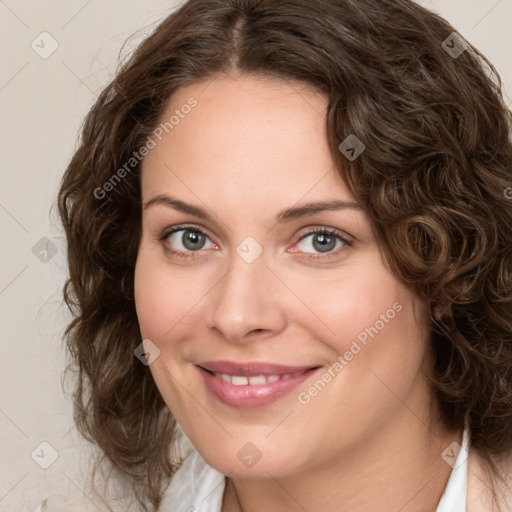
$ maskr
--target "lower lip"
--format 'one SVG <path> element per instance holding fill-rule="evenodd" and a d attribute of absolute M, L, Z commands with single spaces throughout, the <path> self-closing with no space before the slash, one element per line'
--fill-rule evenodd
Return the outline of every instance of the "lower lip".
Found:
<path fill-rule="evenodd" d="M 299 376 L 287 378 L 273 383 L 254 385 L 234 385 L 225 381 L 221 378 L 217 377 L 200 367 L 196 366 L 204 381 L 207 388 L 214 397 L 224 404 L 233 407 L 246 409 L 263 407 L 271 404 L 290 393 L 311 376 L 317 372 L 320 368 L 312 369 Z"/>

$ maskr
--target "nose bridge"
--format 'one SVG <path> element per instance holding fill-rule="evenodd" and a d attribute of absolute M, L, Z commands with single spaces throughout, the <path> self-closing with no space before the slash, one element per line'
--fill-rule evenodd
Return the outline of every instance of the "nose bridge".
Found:
<path fill-rule="evenodd" d="M 254 252 L 251 258 L 246 257 L 251 251 L 246 251 L 247 246 L 242 243 L 231 256 L 229 270 L 225 276 L 217 285 L 209 303 L 209 327 L 214 328 L 222 333 L 224 337 L 233 341 L 243 341 L 248 334 L 256 330 L 261 330 L 277 332 L 284 327 L 284 313 L 279 304 L 279 293 L 270 294 L 269 281 L 276 278 L 267 267 L 263 253 L 254 258 Z M 276 288 L 271 288 L 275 293 Z"/>

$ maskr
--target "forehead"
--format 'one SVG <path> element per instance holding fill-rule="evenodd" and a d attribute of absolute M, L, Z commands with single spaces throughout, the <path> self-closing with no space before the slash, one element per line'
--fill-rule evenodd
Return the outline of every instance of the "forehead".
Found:
<path fill-rule="evenodd" d="M 325 123 L 327 97 L 305 85 L 264 77 L 241 76 L 237 77 L 211 79 L 193 83 L 175 92 L 160 117 L 160 126 L 167 126 L 156 146 L 143 161 L 143 197 L 179 188 L 189 197 L 191 191 L 215 196 L 220 199 L 233 200 L 235 196 L 242 202 L 260 201 L 263 194 L 268 201 L 276 200 L 299 201 L 306 193 L 311 200 L 322 198 L 328 193 L 343 200 L 352 198 L 339 176 L 328 147 Z"/>

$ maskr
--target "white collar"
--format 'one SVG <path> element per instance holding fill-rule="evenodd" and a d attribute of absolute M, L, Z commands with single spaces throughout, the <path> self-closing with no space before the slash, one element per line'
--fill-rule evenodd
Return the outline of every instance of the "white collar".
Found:
<path fill-rule="evenodd" d="M 225 476 L 208 465 L 201 456 L 196 449 L 192 449 L 174 475 L 169 486 L 165 491 L 158 512 L 221 512 L 222 501 L 226 482 Z M 462 446 L 457 456 L 444 492 L 435 512 L 466 512 L 469 435 L 469 431 L 466 427 L 463 433 Z M 458 445 L 451 445 L 443 452 L 445 460 L 449 461 L 451 455 Z"/>
<path fill-rule="evenodd" d="M 443 453 L 444 460 L 448 462 L 452 453 L 458 449 L 460 450 L 453 464 L 450 476 L 438 506 L 435 512 L 466 512 L 467 485 L 468 467 L 469 443 L 469 429 L 466 427 L 463 432 L 462 443 L 462 447 L 456 443 L 452 443 Z"/>
<path fill-rule="evenodd" d="M 225 476 L 208 465 L 194 447 L 174 475 L 169 486 L 165 491 L 158 512 L 221 512 L 222 500 L 226 482 Z"/>

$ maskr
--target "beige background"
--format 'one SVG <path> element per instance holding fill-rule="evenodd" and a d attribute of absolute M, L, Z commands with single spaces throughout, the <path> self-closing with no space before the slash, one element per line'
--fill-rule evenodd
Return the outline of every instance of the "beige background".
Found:
<path fill-rule="evenodd" d="M 70 400 L 61 390 L 61 375 L 65 362 L 61 341 L 62 331 L 69 317 L 59 300 L 66 270 L 63 239 L 55 213 L 48 213 L 57 193 L 59 180 L 73 151 L 82 119 L 102 88 L 115 71 L 118 52 L 129 35 L 138 32 L 129 47 L 144 37 L 148 30 L 174 8 L 176 2 L 160 0 L 128 0 L 123 2 L 91 0 L 0 0 L 0 38 L 2 53 L 0 72 L 0 109 L 2 116 L 0 139 L 2 144 L 0 204 L 1 247 L 0 252 L 0 309 L 2 330 L 0 388 L 0 511 L 33 511 L 42 498 L 51 494 L 64 494 L 82 485 L 88 450 L 85 443 L 81 443 L 73 426 Z M 509 50 L 512 46 L 512 0 L 436 0 L 421 2 L 445 17 L 471 42 L 490 58 L 502 76 L 507 90 L 512 92 L 512 66 Z M 46 469 L 39 466 L 52 462 L 52 449 L 41 442 L 50 443 L 58 458 Z M 58 44 L 56 51 L 46 58 L 39 56 L 53 47 Z M 49 253 L 40 250 L 49 245 Z"/>

